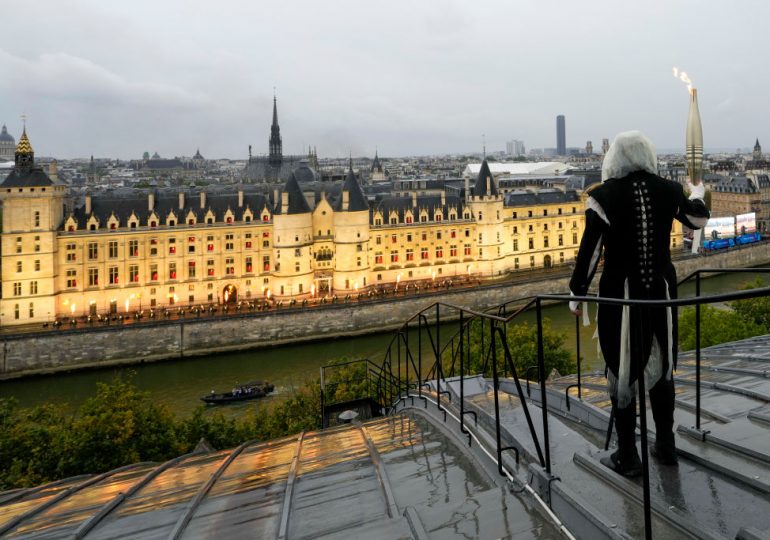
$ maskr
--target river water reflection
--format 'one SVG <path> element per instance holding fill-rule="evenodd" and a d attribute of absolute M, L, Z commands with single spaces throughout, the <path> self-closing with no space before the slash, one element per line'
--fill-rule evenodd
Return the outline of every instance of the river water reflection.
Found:
<path fill-rule="evenodd" d="M 117 373 L 127 370 L 135 371 L 135 383 L 142 389 L 148 391 L 157 402 L 166 404 L 177 414 L 187 414 L 200 404 L 199 397 L 213 390 L 227 391 L 236 383 L 257 379 L 270 380 L 276 387 L 276 393 L 266 400 L 279 398 L 308 379 L 318 377 L 319 367 L 333 359 L 368 357 L 379 362 L 392 337 L 391 333 L 335 340 L 186 359 L 144 364 L 123 368 L 93 370 L 36 377 L 0 383 L 0 395 L 16 397 L 23 406 L 31 406 L 47 402 L 77 406 L 94 393 L 95 383 L 109 381 Z M 704 281 L 702 285 L 702 294 L 711 294 L 735 290 L 756 277 L 752 274 L 734 274 L 714 277 Z M 575 320 L 563 304 L 544 308 L 544 316 L 551 319 L 553 328 L 568 332 L 567 346 L 574 351 L 575 341 L 574 336 Z M 591 307 L 591 326 L 581 328 L 581 353 L 585 370 L 602 367 L 597 360 L 595 341 L 591 339 L 595 329 L 595 308 Z M 225 409 L 236 414 L 254 406 L 254 401 L 228 407 Z M 693 296 L 695 285 L 687 284 L 680 289 L 680 296 Z M 522 319 L 534 325 L 535 317 L 534 312 L 523 314 Z"/>

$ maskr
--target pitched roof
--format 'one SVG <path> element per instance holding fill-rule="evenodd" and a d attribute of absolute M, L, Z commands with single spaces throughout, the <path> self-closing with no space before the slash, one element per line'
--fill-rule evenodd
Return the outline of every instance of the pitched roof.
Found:
<path fill-rule="evenodd" d="M 335 202 L 333 207 L 335 211 L 342 211 L 342 193 L 348 192 L 349 201 L 347 211 L 356 212 L 369 210 L 369 205 L 358 181 L 351 167 L 348 172 L 346 179 L 342 187 L 342 191 L 339 197 Z"/>
<path fill-rule="evenodd" d="M 286 215 L 293 214 L 310 213 L 311 210 L 299 186 L 296 176 L 292 172 L 284 187 L 283 192 L 276 204 L 274 211 L 275 215 Z M 288 193 L 288 208 L 283 207 L 283 193 Z"/>
<path fill-rule="evenodd" d="M 40 167 L 35 167 L 25 170 L 14 169 L 11 172 L 0 185 L 0 187 L 33 187 L 54 185 L 54 183 Z"/>
<path fill-rule="evenodd" d="M 494 177 L 490 171 L 489 166 L 486 160 L 484 160 L 481 165 L 475 186 L 474 185 L 473 194 L 475 196 L 485 196 L 490 195 L 494 196 L 498 195 L 498 189 Z"/>

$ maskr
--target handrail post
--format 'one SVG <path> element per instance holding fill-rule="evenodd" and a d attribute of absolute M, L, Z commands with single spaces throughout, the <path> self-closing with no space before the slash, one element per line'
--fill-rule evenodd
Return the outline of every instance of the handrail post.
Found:
<path fill-rule="evenodd" d="M 321 366 L 320 371 L 320 384 L 321 388 L 320 393 L 321 415 L 321 425 L 322 429 L 326 427 L 325 415 L 324 408 L 324 389 L 325 385 L 324 370 L 324 366 Z"/>
<path fill-rule="evenodd" d="M 460 326 L 459 349 L 460 363 L 460 402 L 459 406 L 460 408 L 460 426 L 461 432 L 464 432 L 464 388 L 463 355 L 464 351 L 463 344 L 464 332 L 463 327 L 464 323 L 463 310 L 460 310 L 460 316 L 459 320 Z"/>
<path fill-rule="evenodd" d="M 496 447 L 498 466 L 498 472 L 502 477 L 504 474 L 503 469 L 502 456 L 501 433 L 500 418 L 499 401 L 498 392 L 499 382 L 496 359 L 496 350 L 494 338 L 494 325 L 493 321 L 490 321 L 490 337 L 491 341 L 490 345 L 492 360 L 493 387 L 494 389 L 494 399 Z"/>
<path fill-rule="evenodd" d="M 399 400 L 400 400 L 402 391 L 401 390 L 402 386 L 401 379 L 401 339 L 399 335 L 397 337 L 397 388 Z M 401 334 L 400 329 L 398 333 Z"/>
<path fill-rule="evenodd" d="M 546 472 L 551 475 L 550 446 L 548 424 L 548 416 L 546 386 L 546 376 L 544 360 L 543 332 L 541 299 L 537 297 L 536 302 L 537 334 L 537 342 L 538 364 L 540 375 L 541 401 L 543 429 L 545 453 L 545 462 Z"/>
<path fill-rule="evenodd" d="M 434 376 L 436 377 L 437 399 L 437 404 L 438 410 L 442 410 L 441 405 L 441 382 L 440 359 L 439 342 L 438 338 L 439 330 L 439 312 L 440 306 L 437 302 L 436 307 L 436 340 L 433 346 L 434 350 Z"/>
<path fill-rule="evenodd" d="M 701 430 L 700 416 L 701 408 L 701 337 L 700 314 L 700 303 L 695 304 L 695 311 L 696 325 L 695 329 L 696 351 L 696 429 Z M 700 295 L 700 273 L 699 269 L 696 273 L 695 294 L 697 299 Z"/>
<path fill-rule="evenodd" d="M 422 334 L 422 316 L 418 315 L 417 320 L 418 318 L 418 369 L 419 373 L 418 380 L 418 395 L 421 400 L 422 398 Z"/>
<path fill-rule="evenodd" d="M 641 436 L 641 454 L 643 474 L 643 491 L 644 509 L 645 539 L 652 540 L 651 519 L 651 510 L 649 472 L 649 465 L 647 437 L 646 394 L 644 382 L 644 363 L 640 354 L 637 358 L 637 380 L 639 396 L 639 417 Z M 639 337 L 643 336 L 644 314 L 641 307 L 637 306 L 633 306 L 632 310 L 636 310 L 639 317 Z"/>
<path fill-rule="evenodd" d="M 577 367 L 577 377 L 578 399 L 582 400 L 581 372 L 581 366 L 580 343 L 580 317 L 575 316 L 576 343 Z"/>

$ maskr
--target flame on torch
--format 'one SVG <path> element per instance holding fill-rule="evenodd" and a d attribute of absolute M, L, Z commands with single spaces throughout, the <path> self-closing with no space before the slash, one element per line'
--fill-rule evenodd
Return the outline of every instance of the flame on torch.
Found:
<path fill-rule="evenodd" d="M 688 74 L 684 71 L 680 71 L 677 67 L 673 67 L 672 70 L 674 77 L 680 80 L 686 84 L 689 92 L 692 92 L 693 85 L 691 80 Z"/>

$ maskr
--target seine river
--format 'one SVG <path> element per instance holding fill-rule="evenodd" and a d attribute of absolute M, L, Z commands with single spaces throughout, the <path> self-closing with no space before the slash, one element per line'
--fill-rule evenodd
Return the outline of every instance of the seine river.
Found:
<path fill-rule="evenodd" d="M 215 355 L 197 358 L 151 363 L 122 368 L 102 369 L 35 377 L 0 383 L 0 396 L 13 396 L 24 406 L 31 406 L 47 402 L 51 402 L 74 408 L 94 393 L 95 383 L 109 381 L 119 372 L 133 371 L 135 383 L 142 389 L 148 391 L 157 402 L 167 404 L 176 414 L 187 414 L 200 404 L 199 397 L 213 390 L 227 391 L 236 383 L 257 379 L 269 380 L 277 388 L 273 396 L 256 402 L 258 406 L 271 399 L 278 399 L 308 379 L 318 377 L 319 367 L 334 359 L 367 357 L 379 363 L 393 334 L 389 333 L 352 338 Z M 728 292 L 755 278 L 755 274 L 734 274 L 715 277 L 704 281 L 702 285 L 702 294 Z M 544 316 L 551 319 L 553 328 L 568 331 L 568 346 L 574 350 L 574 319 L 565 305 L 545 307 Z M 591 340 L 594 330 L 593 326 L 581 327 L 581 354 L 584 359 L 584 370 L 603 367 L 597 364 L 595 341 Z M 255 401 L 216 409 L 236 413 L 255 406 Z M 691 296 L 695 285 L 689 284 L 681 287 L 680 296 Z M 534 312 L 523 315 L 523 319 L 534 323 Z M 591 314 L 593 320 L 595 311 L 592 307 Z"/>

